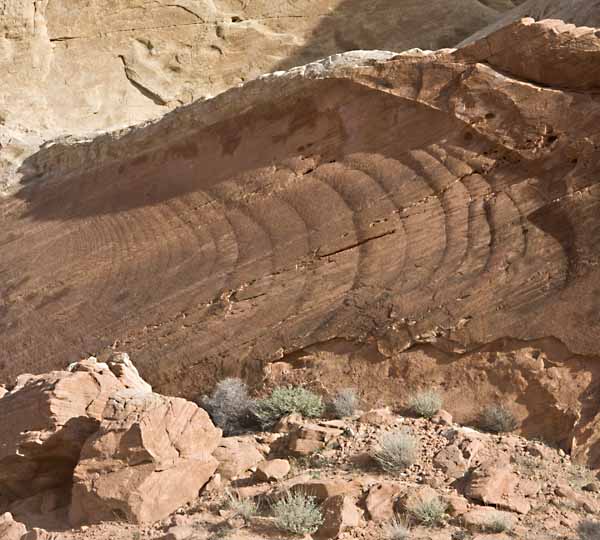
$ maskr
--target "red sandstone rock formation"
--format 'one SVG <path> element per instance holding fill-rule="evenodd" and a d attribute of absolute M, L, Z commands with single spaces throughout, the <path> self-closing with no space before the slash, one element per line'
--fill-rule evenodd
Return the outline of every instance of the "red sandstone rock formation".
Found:
<path fill-rule="evenodd" d="M 25 370 L 41 372 L 84 350 L 98 351 L 116 341 L 135 352 L 143 375 L 160 391 L 194 398 L 225 373 L 260 380 L 265 365 L 281 359 L 293 368 L 307 367 L 306 357 L 318 356 L 325 372 L 328 358 L 347 362 L 346 376 L 369 388 L 371 401 L 387 392 L 385 385 L 417 384 L 434 379 L 451 399 L 446 408 L 461 422 L 491 397 L 512 401 L 526 435 L 544 434 L 592 466 L 600 465 L 596 392 L 599 386 L 600 282 L 600 147 L 597 63 L 600 41 L 596 31 L 526 19 L 464 49 L 405 53 L 349 54 L 268 76 L 209 100 L 176 110 L 159 122 L 83 143 L 50 145 L 28 161 L 25 170 L 34 172 L 15 198 L 2 199 L 0 251 L 4 284 L 1 320 L 3 382 Z"/>
<path fill-rule="evenodd" d="M 153 522 L 167 516 L 180 506 L 194 499 L 216 469 L 218 462 L 212 455 L 221 438 L 221 431 L 214 427 L 206 412 L 193 403 L 180 398 L 172 398 L 153 393 L 149 385 L 141 379 L 126 353 L 116 353 L 105 363 L 92 358 L 72 364 L 69 369 L 38 376 L 29 375 L 20 377 L 17 386 L 0 399 L 0 509 L 7 506 L 19 520 L 46 519 L 63 525 L 68 507 L 71 522 L 77 525 L 104 520 L 126 520 L 132 522 Z M 16 528 L 5 513 L 5 528 Z"/>

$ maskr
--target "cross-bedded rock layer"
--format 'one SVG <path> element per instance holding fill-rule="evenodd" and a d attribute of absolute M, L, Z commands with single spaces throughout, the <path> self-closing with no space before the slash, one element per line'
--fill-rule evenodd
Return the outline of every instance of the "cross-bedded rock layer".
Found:
<path fill-rule="evenodd" d="M 461 354 L 504 338 L 526 341 L 551 338 L 579 360 L 597 361 L 600 326 L 600 132 L 599 77 L 595 73 L 600 46 L 597 30 L 525 19 L 501 31 L 514 38 L 510 48 L 493 47 L 494 37 L 457 51 L 349 54 L 263 78 L 209 100 L 181 108 L 154 124 L 98 138 L 88 143 L 50 145 L 25 163 L 36 176 L 14 197 L 1 201 L 0 257 L 3 283 L 0 325 L 3 338 L 0 372 L 5 380 L 23 371 L 39 371 L 58 366 L 73 355 L 100 350 L 116 341 L 134 354 L 144 377 L 162 392 L 193 396 L 225 372 L 259 378 L 261 365 L 332 339 L 375 344 L 391 358 L 424 341 Z M 536 70 L 545 63 L 545 49 L 557 51 L 548 80 Z M 580 395 L 593 395 L 599 384 L 591 369 Z"/>

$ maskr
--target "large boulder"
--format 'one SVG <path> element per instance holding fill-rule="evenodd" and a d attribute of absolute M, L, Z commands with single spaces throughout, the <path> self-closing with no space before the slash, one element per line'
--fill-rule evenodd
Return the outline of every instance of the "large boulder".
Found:
<path fill-rule="evenodd" d="M 98 429 L 107 402 L 110 396 L 121 390 L 149 391 L 151 387 L 141 378 L 126 354 L 113 354 L 108 362 L 99 362 L 93 357 L 70 365 L 68 370 L 39 375 L 20 376 L 14 388 L 0 399 L 0 425 L 2 429 L 0 440 L 0 497 L 10 501 L 27 498 L 55 488 L 70 490 L 72 473 L 86 439 Z"/>
<path fill-rule="evenodd" d="M 165 397 L 157 394 L 128 390 L 115 395 L 109 400 L 100 428 L 85 443 L 74 474 L 70 520 L 73 525 L 108 520 L 124 520 L 136 523 L 147 523 L 162 519 L 182 505 L 194 499 L 216 470 L 218 463 L 212 454 L 219 444 L 222 431 L 213 425 L 207 413 L 195 404 L 180 398 Z"/>

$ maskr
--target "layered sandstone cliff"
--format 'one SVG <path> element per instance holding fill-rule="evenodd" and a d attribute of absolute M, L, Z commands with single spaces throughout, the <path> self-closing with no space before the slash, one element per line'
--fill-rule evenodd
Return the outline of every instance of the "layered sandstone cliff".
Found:
<path fill-rule="evenodd" d="M 276 360 L 302 370 L 321 361 L 341 366 L 331 383 L 347 378 L 368 387 L 373 402 L 400 385 L 454 373 L 440 380 L 460 421 L 466 419 L 480 403 L 495 397 L 515 400 L 527 435 L 543 434 L 568 449 L 582 448 L 581 460 L 598 465 L 600 451 L 594 438 L 600 330 L 600 152 L 600 106 L 598 102 L 600 38 L 596 29 L 526 19 L 464 49 L 426 52 L 346 54 L 262 78 L 208 100 L 177 109 L 154 124 L 102 136 L 90 142 L 50 144 L 23 164 L 24 181 L 17 194 L 1 201 L 0 256 L 3 283 L 0 323 L 3 341 L 0 375 L 7 380 L 19 373 L 58 367 L 67 359 L 117 343 L 134 352 L 143 375 L 161 392 L 192 397 L 227 372 L 258 380 Z"/>

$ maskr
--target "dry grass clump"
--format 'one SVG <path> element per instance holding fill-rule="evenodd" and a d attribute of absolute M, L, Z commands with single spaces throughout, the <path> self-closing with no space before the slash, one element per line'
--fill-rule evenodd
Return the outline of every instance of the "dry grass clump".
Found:
<path fill-rule="evenodd" d="M 514 431 L 518 425 L 516 418 L 511 411 L 501 404 L 494 404 L 485 407 L 480 416 L 480 427 L 486 431 L 494 433 L 501 433 Z"/>
<path fill-rule="evenodd" d="M 434 390 L 429 389 L 417 393 L 410 398 L 409 403 L 409 408 L 414 414 L 424 418 L 431 418 L 442 408 L 443 400 L 440 394 Z"/>
<path fill-rule="evenodd" d="M 301 492 L 287 492 L 282 499 L 278 500 L 272 507 L 272 513 L 275 519 L 275 524 L 277 528 L 296 534 L 311 534 L 317 531 L 323 522 L 323 518 L 322 513 L 314 497 L 308 496 Z"/>
<path fill-rule="evenodd" d="M 345 418 L 354 415 L 358 407 L 359 402 L 356 390 L 352 388 L 346 388 L 337 392 L 330 404 L 330 409 L 337 418 Z"/>
<path fill-rule="evenodd" d="M 227 508 L 232 511 L 234 516 L 241 516 L 246 522 L 257 513 L 258 509 L 256 504 L 252 499 L 239 497 L 239 494 L 227 491 L 226 494 L 228 498 L 226 505 Z"/>
<path fill-rule="evenodd" d="M 484 525 L 484 531 L 492 533 L 497 533 L 506 532 L 511 530 L 514 524 L 512 518 L 505 513 L 497 511 L 498 512 L 492 512 L 486 521 Z"/>
<path fill-rule="evenodd" d="M 417 439 L 406 431 L 397 431 L 385 434 L 380 440 L 378 448 L 374 452 L 373 457 L 384 471 L 392 473 L 404 470 L 409 467 L 416 461 L 419 447 Z"/>
<path fill-rule="evenodd" d="M 413 502 L 407 509 L 410 516 L 419 523 L 431 527 L 441 525 L 444 520 L 447 508 L 447 504 L 438 497 L 437 496 L 425 499 L 419 499 Z"/>
<path fill-rule="evenodd" d="M 395 517 L 385 526 L 384 531 L 386 540 L 408 540 L 410 537 L 410 531 L 405 521 L 401 518 Z"/>

